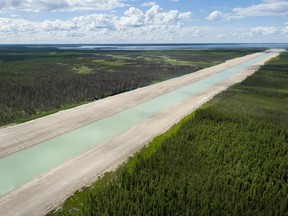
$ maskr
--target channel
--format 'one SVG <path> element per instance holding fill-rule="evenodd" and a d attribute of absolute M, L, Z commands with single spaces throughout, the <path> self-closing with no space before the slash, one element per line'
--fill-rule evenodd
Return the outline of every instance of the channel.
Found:
<path fill-rule="evenodd" d="M 209 77 L 162 95 L 110 116 L 64 134 L 43 142 L 36 145 L 0 159 L 0 195 L 5 194 L 19 186 L 24 184 L 36 177 L 74 157 L 81 154 L 102 143 L 118 135 L 139 123 L 144 121 L 174 105 L 179 103 L 210 88 L 233 75 L 266 58 L 274 54 L 272 53 L 265 53 L 265 54 L 247 61 L 243 63 L 220 72 Z"/>

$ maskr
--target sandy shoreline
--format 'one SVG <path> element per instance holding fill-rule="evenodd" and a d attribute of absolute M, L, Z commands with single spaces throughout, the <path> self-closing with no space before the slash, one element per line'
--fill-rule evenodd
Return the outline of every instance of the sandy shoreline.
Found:
<path fill-rule="evenodd" d="M 51 170 L 27 183 L 0 197 L 0 215 L 42 215 L 60 204 L 76 190 L 86 185 L 90 184 L 101 174 L 116 167 L 155 136 L 164 132 L 181 119 L 217 94 L 233 84 L 241 81 L 256 71 L 259 65 L 263 64 L 268 59 L 264 59 L 255 66 L 234 75 L 214 87 L 170 108 L 139 124 L 131 128 L 125 132 L 99 145 L 87 152 Z M 187 75 L 150 86 L 138 89 L 68 110 L 62 111 L 46 117 L 22 124 L 0 129 L 0 158 L 17 151 L 28 147 L 61 134 L 90 123 L 94 121 L 111 115 L 168 92 L 212 75 L 232 66 L 237 65 L 250 59 L 261 55 L 261 53 L 257 53 L 227 61 L 222 64 Z M 276 52 L 274 56 L 278 55 Z"/>

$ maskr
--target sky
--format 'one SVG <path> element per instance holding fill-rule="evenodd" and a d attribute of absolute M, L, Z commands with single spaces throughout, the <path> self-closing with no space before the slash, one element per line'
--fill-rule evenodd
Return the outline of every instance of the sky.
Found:
<path fill-rule="evenodd" d="M 0 44 L 52 44 L 85 43 L 90 44 L 113 43 L 256 43 L 288 43 L 288 0 L 169 0 L 96 0 L 0 0 Z"/>

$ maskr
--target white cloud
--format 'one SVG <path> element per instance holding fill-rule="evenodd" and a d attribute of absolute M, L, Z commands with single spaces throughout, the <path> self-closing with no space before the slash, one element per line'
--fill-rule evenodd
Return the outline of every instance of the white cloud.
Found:
<path fill-rule="evenodd" d="M 144 25 L 144 21 L 145 17 L 144 13 L 140 10 L 136 8 L 132 7 L 126 11 L 124 12 L 124 16 L 120 18 L 119 22 L 118 22 L 120 26 L 128 26 L 139 27 Z"/>
<path fill-rule="evenodd" d="M 275 27 L 263 27 L 257 26 L 259 27 L 251 28 L 250 31 L 251 35 L 254 36 L 258 37 L 261 36 L 259 37 L 264 36 L 271 35 L 275 34 L 277 30 L 276 29 Z"/>
<path fill-rule="evenodd" d="M 192 17 L 192 13 L 190 12 L 185 12 L 183 13 L 179 13 L 179 14 L 178 18 L 181 19 L 185 19 L 183 20 L 190 19 Z"/>
<path fill-rule="evenodd" d="M 216 35 L 216 38 L 221 39 L 227 39 L 227 34 L 220 34 Z"/>
<path fill-rule="evenodd" d="M 140 5 L 143 7 L 150 7 L 156 5 L 156 2 L 144 2 L 144 3 Z"/>
<path fill-rule="evenodd" d="M 269 36 L 269 38 L 277 36 L 279 34 L 279 30 L 276 27 L 272 26 L 268 27 L 258 26 L 249 29 L 245 31 L 238 31 L 230 32 L 223 34 L 223 33 L 216 35 L 216 38 L 225 40 L 229 39 L 244 38 L 248 38 L 252 39 L 259 38 L 265 38 Z"/>
<path fill-rule="evenodd" d="M 18 14 L 10 14 L 10 17 L 14 18 L 19 17 L 21 16 Z"/>
<path fill-rule="evenodd" d="M 262 16 L 288 16 L 288 1 L 286 0 L 263 0 L 262 3 L 258 4 L 254 4 L 250 6 L 241 8 L 234 8 L 231 12 L 227 13 L 225 13 L 221 11 L 214 11 L 207 16 L 206 19 L 211 20 L 215 20 L 220 19 L 224 20 L 241 19 L 249 17 Z"/>
<path fill-rule="evenodd" d="M 71 21 L 62 21 L 66 24 L 72 23 L 70 30 L 72 31 L 76 29 L 76 30 L 80 30 L 82 32 L 97 31 L 101 29 L 105 29 L 114 30 L 117 26 L 117 18 L 115 15 L 107 14 L 88 14 L 90 15 L 81 16 L 73 18 Z M 54 22 L 56 21 L 51 21 Z"/>
<path fill-rule="evenodd" d="M 79 16 L 69 20 L 47 20 L 40 22 L 29 21 L 24 19 L 0 18 L 0 40 L 3 41 L 11 39 L 17 40 L 19 38 L 30 40 L 41 38 L 41 40 L 57 41 L 58 39 L 71 41 L 72 40 L 83 42 L 103 42 L 127 40 L 132 41 L 144 41 L 161 40 L 159 41 L 171 40 L 177 35 L 176 32 L 180 31 L 183 21 L 191 18 L 191 12 L 186 12 L 182 13 L 177 10 L 164 11 L 157 5 L 155 5 L 145 11 L 132 7 L 125 11 L 121 17 L 114 14 L 107 13 L 101 14 L 92 14 L 81 16 Z M 200 32 L 196 32 L 195 37 L 200 34 Z"/>
<path fill-rule="evenodd" d="M 33 23 L 23 19 L 16 19 L 4 18 L 0 18 L 0 32 L 7 33 L 13 33 L 17 34 L 20 32 L 24 32 L 29 34 L 35 32 L 35 29 Z"/>
<path fill-rule="evenodd" d="M 190 37 L 195 38 L 199 38 L 203 37 L 202 31 L 200 29 L 196 29 L 195 31 L 191 33 Z"/>
<path fill-rule="evenodd" d="M 217 10 L 212 12 L 211 12 L 208 17 L 205 18 L 208 20 L 221 20 L 225 18 L 225 14 L 222 12 Z"/>
<path fill-rule="evenodd" d="M 234 16 L 237 18 L 244 18 L 254 16 L 287 16 L 288 14 L 288 1 L 273 1 L 269 0 L 271 1 L 265 1 L 264 3 L 250 6 L 251 7 L 241 8 L 237 8 L 233 9 Z"/>
<path fill-rule="evenodd" d="M 288 23 L 285 23 L 285 25 L 283 29 L 282 28 L 282 32 L 283 34 L 288 36 Z"/>
<path fill-rule="evenodd" d="M 176 26 L 180 24 L 182 20 L 186 20 L 190 18 L 192 14 L 190 13 L 192 12 L 186 12 L 182 13 L 177 10 L 171 10 L 167 12 L 163 12 L 162 8 L 158 5 L 153 5 L 150 9 L 145 12 L 143 12 L 137 8 L 131 7 L 123 13 L 125 15 L 118 19 L 117 25 L 121 27 L 127 27 L 131 26 L 135 27 L 152 26 L 156 26 L 158 27 L 162 25 L 172 25 Z"/>
<path fill-rule="evenodd" d="M 68 30 L 72 29 L 76 27 L 74 23 L 70 21 L 62 21 L 58 19 L 53 21 L 47 20 L 41 23 L 30 23 L 32 27 L 33 26 L 34 26 L 39 29 L 37 30 L 48 31 L 57 31 Z"/>
<path fill-rule="evenodd" d="M 96 10 L 110 10 L 114 8 L 121 7 L 125 6 L 125 0 L 60 0 L 5 0 L 1 0 L 0 5 L 0 12 L 14 11 L 18 11 L 41 12 L 50 12 L 63 11 Z"/>

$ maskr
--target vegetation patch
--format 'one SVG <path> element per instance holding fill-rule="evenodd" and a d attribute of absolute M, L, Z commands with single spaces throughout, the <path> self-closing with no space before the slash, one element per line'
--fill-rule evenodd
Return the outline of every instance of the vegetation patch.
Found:
<path fill-rule="evenodd" d="M 93 72 L 94 71 L 90 68 L 86 66 L 77 66 L 72 69 L 77 73 L 82 74 L 88 74 Z"/>
<path fill-rule="evenodd" d="M 100 65 L 109 66 L 118 67 L 123 66 L 131 64 L 130 63 L 122 61 L 112 61 L 100 59 L 97 59 L 92 61 L 94 63 L 96 63 Z"/>
<path fill-rule="evenodd" d="M 288 123 L 287 119 L 288 111 L 283 105 L 287 104 L 287 97 L 279 97 L 278 91 L 287 91 L 288 79 L 275 79 L 275 77 L 286 77 L 288 73 L 288 53 L 283 53 L 280 58 L 270 62 L 253 75 L 240 84 L 234 86 L 222 93 L 162 135 L 155 139 L 145 148 L 123 165 L 115 172 L 109 173 L 91 187 L 86 188 L 81 192 L 77 192 L 73 197 L 66 201 L 60 210 L 49 215 L 286 215 L 288 211 L 288 185 L 287 181 L 288 161 Z M 256 93 L 251 93 L 247 86 L 261 89 Z M 264 87 L 275 93 L 268 95 L 262 91 Z M 271 75 L 271 82 L 260 82 L 264 75 L 268 80 Z M 273 91 L 277 85 L 277 91 Z"/>
<path fill-rule="evenodd" d="M 131 57 L 127 56 L 124 54 L 120 55 L 122 54 L 119 55 L 115 54 L 106 54 L 107 57 L 110 57 L 117 60 L 131 60 Z"/>

